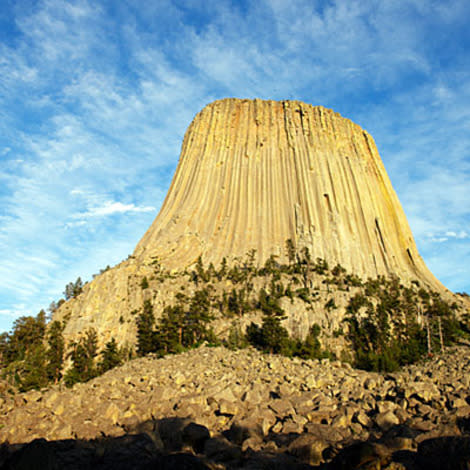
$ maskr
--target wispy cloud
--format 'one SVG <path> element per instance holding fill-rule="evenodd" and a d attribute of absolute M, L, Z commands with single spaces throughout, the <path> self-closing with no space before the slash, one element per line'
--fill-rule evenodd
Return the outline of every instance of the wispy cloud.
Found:
<path fill-rule="evenodd" d="M 466 239 L 469 238 L 469 234 L 465 231 L 461 230 L 463 231 L 458 232 L 458 233 L 450 231 L 446 232 L 445 235 L 450 238 L 462 239 Z"/>
<path fill-rule="evenodd" d="M 115 214 L 120 214 L 132 212 L 154 212 L 156 209 L 152 206 L 148 206 L 138 207 L 133 204 L 125 204 L 118 202 L 107 201 L 104 205 L 100 207 L 96 207 L 92 208 L 85 212 L 73 215 L 73 218 L 84 219 L 91 217 L 100 217 L 107 216 Z"/>
<path fill-rule="evenodd" d="M 433 242 L 441 243 L 449 241 L 460 240 L 467 240 L 470 236 L 466 231 L 462 230 L 458 232 L 451 231 L 447 231 L 444 233 L 427 233 L 426 235 L 429 240 Z"/>

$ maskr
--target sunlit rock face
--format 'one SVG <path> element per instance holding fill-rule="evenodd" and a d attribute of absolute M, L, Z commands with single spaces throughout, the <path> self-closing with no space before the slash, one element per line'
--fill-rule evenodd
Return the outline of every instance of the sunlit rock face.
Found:
<path fill-rule="evenodd" d="M 372 137 L 357 125 L 330 110 L 296 101 L 275 101 L 224 99 L 210 104 L 195 117 L 185 135 L 179 163 L 169 191 L 160 213 L 136 248 L 134 255 L 142 262 L 154 256 L 173 269 L 193 264 L 199 256 L 216 265 L 224 258 L 244 258 L 248 250 L 255 249 L 260 263 L 273 253 L 281 259 L 286 256 L 285 241 L 290 238 L 297 248 L 308 247 L 312 256 L 325 259 L 332 265 L 339 263 L 349 271 L 364 277 L 395 274 L 404 280 L 420 279 L 432 285 L 438 283 L 420 258 L 404 213 L 384 168 Z"/>
<path fill-rule="evenodd" d="M 90 326 L 97 330 L 101 344 L 113 337 L 121 344 L 134 344 L 136 335 L 136 315 L 145 300 L 151 300 L 157 317 L 164 306 L 170 304 L 185 281 L 176 277 L 158 281 L 154 268 L 161 265 L 168 270 L 183 271 L 201 256 L 206 266 L 211 262 L 217 267 L 224 257 L 230 262 L 237 258 L 243 260 L 249 250 L 256 250 L 256 261 L 262 265 L 271 254 L 286 262 L 286 240 L 290 239 L 299 252 L 307 246 L 313 259 L 322 258 L 332 267 L 337 264 L 363 278 L 396 275 L 406 284 L 416 279 L 421 286 L 442 292 L 447 291 L 427 268 L 419 255 L 404 213 L 385 170 L 372 137 L 359 126 L 330 110 L 296 101 L 275 101 L 224 99 L 208 105 L 196 116 L 186 132 L 178 165 L 165 201 L 156 219 L 138 244 L 132 257 L 88 283 L 79 297 L 64 304 L 55 315 L 55 319 L 68 321 L 64 333 L 67 339 L 74 339 Z M 304 332 L 308 331 L 313 313 L 304 308 L 291 311 L 289 321 Z M 322 316 L 322 305 L 333 295 L 329 293 L 314 314 Z M 148 277 L 150 288 L 141 289 L 141 280 Z M 344 312 L 337 310 L 337 326 Z"/>

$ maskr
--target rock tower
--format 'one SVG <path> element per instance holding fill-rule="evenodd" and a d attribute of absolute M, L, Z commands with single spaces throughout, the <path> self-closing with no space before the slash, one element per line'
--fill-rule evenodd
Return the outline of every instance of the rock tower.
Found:
<path fill-rule="evenodd" d="M 444 292 L 444 288 L 428 269 L 419 255 L 403 210 L 390 182 L 372 137 L 358 125 L 331 110 L 297 101 L 277 101 L 225 99 L 208 105 L 196 116 L 186 132 L 177 169 L 160 213 L 138 244 L 132 257 L 86 285 L 83 294 L 62 306 L 56 318 L 69 318 L 65 332 L 71 336 L 92 325 L 106 338 L 115 333 L 120 340 L 132 338 L 136 328 L 117 320 L 140 308 L 145 295 L 138 287 L 140 280 L 157 262 L 171 270 L 181 270 L 195 263 L 198 257 L 217 266 L 225 256 L 229 262 L 236 258 L 243 259 L 250 250 L 256 250 L 256 259 L 261 265 L 272 253 L 282 259 L 286 257 L 286 240 L 291 239 L 298 250 L 307 246 L 313 258 L 323 258 L 332 266 L 338 264 L 363 278 L 395 275 L 407 283 L 416 280 L 431 289 Z"/>
<path fill-rule="evenodd" d="M 224 99 L 210 104 L 197 115 L 186 133 L 177 170 L 165 201 L 157 218 L 137 246 L 134 254 L 141 263 L 155 255 L 167 266 L 179 268 L 193 264 L 200 255 L 206 261 L 218 265 L 223 258 L 244 257 L 249 250 L 255 249 L 260 263 L 272 254 L 285 257 L 285 241 L 290 238 L 298 248 L 307 246 L 314 257 L 325 258 L 331 265 L 338 264 L 363 277 L 394 274 L 406 280 L 421 279 L 432 285 L 437 283 L 419 255 L 404 213 L 384 168 L 372 137 L 357 125 L 328 109 L 295 101 L 276 101 Z"/>

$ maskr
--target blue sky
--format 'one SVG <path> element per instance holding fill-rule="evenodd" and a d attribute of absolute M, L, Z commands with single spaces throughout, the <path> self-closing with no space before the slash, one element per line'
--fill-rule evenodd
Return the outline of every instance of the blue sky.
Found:
<path fill-rule="evenodd" d="M 409 220 L 420 251 L 431 270 L 452 290 L 470 292 L 470 35 L 468 25 L 470 6 L 469 0 L 353 0 L 321 1 L 309 0 L 205 1 L 161 0 L 154 2 L 139 0 L 1 0 L 0 15 L 0 330 L 9 330 L 15 317 L 34 314 L 62 296 L 65 285 L 79 276 L 88 281 L 100 269 L 126 259 L 157 214 L 173 175 L 185 130 L 196 113 L 209 102 L 224 97 L 294 99 L 329 107 L 361 125 L 372 134 Z"/>

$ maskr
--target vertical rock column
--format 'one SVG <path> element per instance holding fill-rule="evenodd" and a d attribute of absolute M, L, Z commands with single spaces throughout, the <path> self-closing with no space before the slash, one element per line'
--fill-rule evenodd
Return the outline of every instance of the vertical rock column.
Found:
<path fill-rule="evenodd" d="M 429 271 L 419 255 L 405 216 L 385 170 L 372 137 L 357 125 L 330 110 L 296 101 L 276 101 L 225 99 L 209 104 L 195 118 L 186 132 L 177 169 L 165 201 L 157 218 L 137 246 L 134 254 L 137 260 L 144 263 L 156 257 L 169 268 L 183 268 L 195 262 L 198 256 L 216 265 L 223 259 L 244 258 L 249 250 L 254 249 L 261 264 L 271 253 L 285 259 L 285 240 L 292 239 L 298 248 L 307 246 L 314 257 L 324 258 L 332 265 L 339 263 L 348 270 L 364 277 L 394 274 L 405 280 L 419 279 L 432 287 L 443 288 Z"/>

